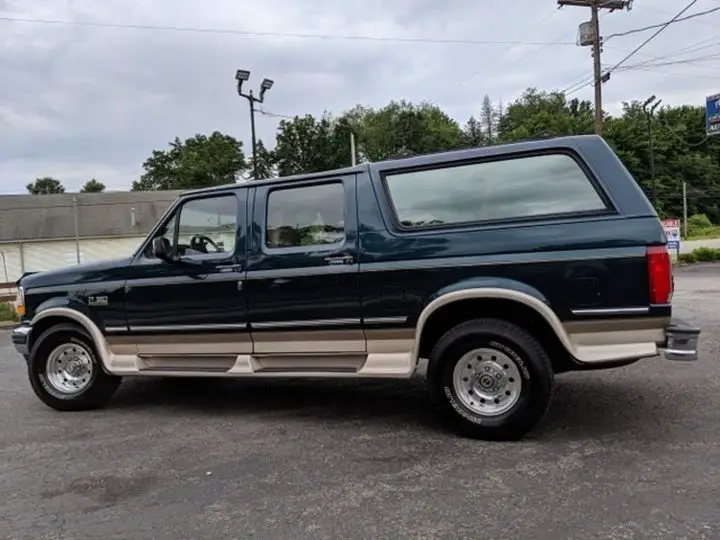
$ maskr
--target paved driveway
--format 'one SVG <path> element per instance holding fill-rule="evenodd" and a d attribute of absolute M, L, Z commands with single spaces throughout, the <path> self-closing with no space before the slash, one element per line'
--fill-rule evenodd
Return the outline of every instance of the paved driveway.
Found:
<path fill-rule="evenodd" d="M 4 334 L 0 338 L 0 539 L 66 539 L 333 538 L 466 538 L 531 539 L 598 538 L 707 539 L 720 537 L 720 369 L 718 362 L 720 315 L 720 267 L 697 267 L 678 274 L 677 313 L 700 323 L 704 330 L 701 360 L 692 366 L 652 360 L 612 371 L 560 376 L 555 403 L 542 427 L 522 443 L 494 444 L 464 440 L 446 432 L 435 422 L 420 384 L 391 383 L 212 381 L 126 381 L 108 409 L 91 413 L 58 414 L 42 406 L 30 392 L 22 366 Z"/>

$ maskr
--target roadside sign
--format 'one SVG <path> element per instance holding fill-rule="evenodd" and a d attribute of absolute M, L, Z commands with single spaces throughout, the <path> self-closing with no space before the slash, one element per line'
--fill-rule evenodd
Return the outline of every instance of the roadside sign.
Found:
<path fill-rule="evenodd" d="M 675 250 L 678 254 L 680 253 L 681 231 L 680 221 L 677 217 L 663 220 L 663 227 L 667 240 L 667 246 L 669 250 Z"/>
<path fill-rule="evenodd" d="M 706 98 L 706 132 L 708 136 L 715 135 L 720 135 L 720 94 L 715 94 Z"/>

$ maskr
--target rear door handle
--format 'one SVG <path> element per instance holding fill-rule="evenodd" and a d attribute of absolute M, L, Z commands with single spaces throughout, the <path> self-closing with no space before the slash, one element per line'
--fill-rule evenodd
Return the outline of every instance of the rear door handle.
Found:
<path fill-rule="evenodd" d="M 221 272 L 241 272 L 242 270 L 242 265 L 238 264 L 226 264 L 224 265 L 218 265 L 217 264 L 216 269 Z"/>
<path fill-rule="evenodd" d="M 351 264 L 353 261 L 353 255 L 341 255 L 339 256 L 329 256 L 324 259 L 327 263 L 331 265 L 346 264 Z"/>

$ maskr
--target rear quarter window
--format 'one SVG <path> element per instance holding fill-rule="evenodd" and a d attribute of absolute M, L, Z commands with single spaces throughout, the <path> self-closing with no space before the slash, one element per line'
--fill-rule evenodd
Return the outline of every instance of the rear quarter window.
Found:
<path fill-rule="evenodd" d="M 590 213 L 594 214 L 607 212 L 609 207 L 581 166 L 571 155 L 557 153 L 529 156 L 467 164 L 450 164 L 430 169 L 385 174 L 384 181 L 400 228 L 413 228 L 505 220 L 516 220 Z"/>

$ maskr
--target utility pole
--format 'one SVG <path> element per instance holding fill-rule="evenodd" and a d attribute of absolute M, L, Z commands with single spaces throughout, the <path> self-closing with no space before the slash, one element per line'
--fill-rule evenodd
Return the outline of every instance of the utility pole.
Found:
<path fill-rule="evenodd" d="M 602 105 L 601 42 L 599 23 L 599 10 L 597 0 L 591 4 L 591 22 L 593 30 L 593 44 L 592 49 L 594 81 L 595 125 L 595 133 L 602 136 L 603 128 Z"/>
<path fill-rule="evenodd" d="M 654 145 L 652 129 L 652 123 L 653 115 L 658 106 L 661 104 L 662 100 L 656 100 L 656 96 L 654 94 L 644 102 L 642 108 L 646 115 L 646 120 L 648 136 L 650 169 L 652 186 L 652 204 L 657 210 L 657 194 L 656 175 L 654 149 Z M 654 102 L 653 106 L 648 111 L 648 106 Z"/>
<path fill-rule="evenodd" d="M 683 227 L 682 232 L 684 233 L 684 237 L 687 238 L 688 225 L 687 223 L 688 219 L 687 198 L 687 186 L 686 181 L 683 181 L 682 184 L 683 209 Z"/>
<path fill-rule="evenodd" d="M 353 167 L 356 166 L 356 154 L 355 137 L 354 132 L 350 131 L 350 140 L 351 160 L 351 164 Z"/>
<path fill-rule="evenodd" d="M 611 12 L 623 9 L 631 10 L 632 0 L 557 0 L 558 6 L 590 7 L 591 13 L 591 20 L 580 25 L 578 46 L 592 46 L 594 93 L 595 125 L 595 133 L 602 136 L 603 128 L 602 85 L 611 77 L 609 73 L 603 75 L 601 66 L 602 38 L 600 33 L 599 18 L 600 9 L 605 9 Z"/>
<path fill-rule="evenodd" d="M 256 181 L 258 179 L 257 146 L 255 124 L 255 103 L 263 103 L 265 92 L 269 90 L 273 85 L 273 81 L 266 78 L 262 80 L 259 95 L 256 97 L 251 89 L 247 94 L 242 91 L 242 87 L 243 83 L 249 80 L 250 75 L 250 71 L 244 70 L 236 70 L 237 89 L 238 95 L 247 99 L 249 103 L 250 111 L 251 135 L 252 143 L 253 177 Z"/>

